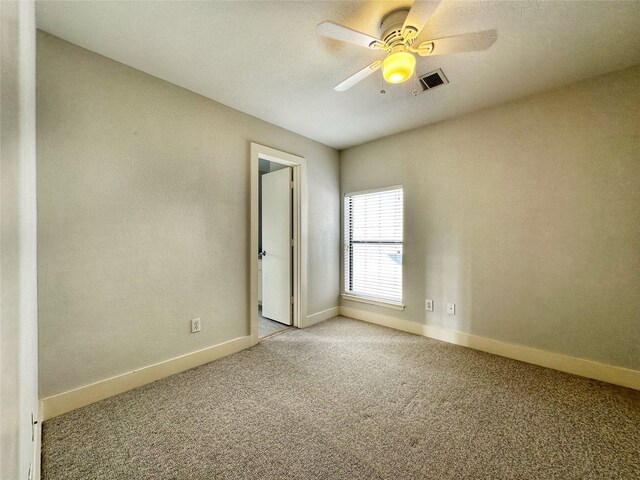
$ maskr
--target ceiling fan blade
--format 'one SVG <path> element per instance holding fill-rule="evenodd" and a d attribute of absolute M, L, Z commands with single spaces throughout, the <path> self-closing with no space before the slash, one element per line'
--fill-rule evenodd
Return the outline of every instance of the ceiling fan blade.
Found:
<path fill-rule="evenodd" d="M 385 47 L 380 40 L 374 37 L 340 25 L 327 21 L 317 24 L 317 32 L 323 36 L 353 44 L 367 48 L 379 48 L 380 46 Z"/>
<path fill-rule="evenodd" d="M 409 40 L 416 38 L 440 4 L 441 0 L 415 0 L 403 25 L 402 33 L 405 38 Z"/>
<path fill-rule="evenodd" d="M 379 61 L 374 62 L 368 66 L 362 69 L 339 84 L 333 88 L 337 91 L 345 91 L 364 79 L 377 70 L 382 66 L 382 61 L 378 60 Z"/>
<path fill-rule="evenodd" d="M 422 56 L 429 56 L 478 51 L 485 50 L 491 47 L 497 39 L 497 30 L 488 30 L 432 40 L 428 40 L 422 43 L 416 48 L 410 50 Z"/>

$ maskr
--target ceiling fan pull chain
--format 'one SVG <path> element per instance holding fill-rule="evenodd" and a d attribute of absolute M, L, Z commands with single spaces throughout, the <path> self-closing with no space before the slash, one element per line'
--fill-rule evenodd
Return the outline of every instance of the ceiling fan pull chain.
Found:
<path fill-rule="evenodd" d="M 386 90 L 384 88 L 384 79 L 382 75 L 381 78 L 381 87 L 380 94 L 386 94 Z"/>

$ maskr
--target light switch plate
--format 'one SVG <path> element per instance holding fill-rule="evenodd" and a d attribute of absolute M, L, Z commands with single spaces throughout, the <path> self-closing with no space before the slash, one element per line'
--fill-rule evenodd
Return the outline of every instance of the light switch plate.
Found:
<path fill-rule="evenodd" d="M 455 315 L 455 304 L 453 303 L 447 303 L 447 309 L 446 313 L 451 315 Z"/>
<path fill-rule="evenodd" d="M 429 299 L 426 299 L 425 302 L 425 310 L 429 311 L 433 311 L 433 300 Z"/>

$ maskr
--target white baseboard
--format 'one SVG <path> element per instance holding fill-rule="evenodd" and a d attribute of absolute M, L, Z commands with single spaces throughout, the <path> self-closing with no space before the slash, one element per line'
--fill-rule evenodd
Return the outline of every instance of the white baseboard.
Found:
<path fill-rule="evenodd" d="M 466 333 L 399 319 L 385 315 L 342 306 L 340 310 L 341 315 L 403 331 L 432 338 L 454 344 L 545 367 L 634 389 L 640 390 L 640 371 L 571 356 L 559 353 L 542 350 Z"/>
<path fill-rule="evenodd" d="M 320 322 L 334 317 L 339 315 L 340 311 L 340 307 L 333 307 L 306 317 L 303 327 L 304 328 L 314 325 Z"/>
<path fill-rule="evenodd" d="M 43 421 L 59 415 L 155 381 L 183 371 L 188 370 L 250 347 L 255 344 L 250 336 L 245 336 L 210 347 L 167 360 L 72 390 L 41 399 Z"/>
<path fill-rule="evenodd" d="M 350 307 L 340 306 L 340 314 L 344 316 L 368 322 L 418 335 L 426 336 L 425 335 L 424 325 L 414 322 L 399 319 L 378 313 L 365 311 Z"/>

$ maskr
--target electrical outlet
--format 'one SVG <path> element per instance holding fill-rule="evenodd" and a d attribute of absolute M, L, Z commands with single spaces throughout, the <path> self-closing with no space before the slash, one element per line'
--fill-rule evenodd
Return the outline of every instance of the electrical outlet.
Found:
<path fill-rule="evenodd" d="M 201 331 L 201 318 L 191 319 L 191 333 L 196 333 Z"/>
<path fill-rule="evenodd" d="M 426 299 L 425 302 L 425 309 L 428 311 L 433 311 L 433 300 L 429 299 Z"/>
<path fill-rule="evenodd" d="M 455 304 L 453 303 L 447 303 L 447 309 L 446 313 L 451 315 L 455 315 Z"/>

